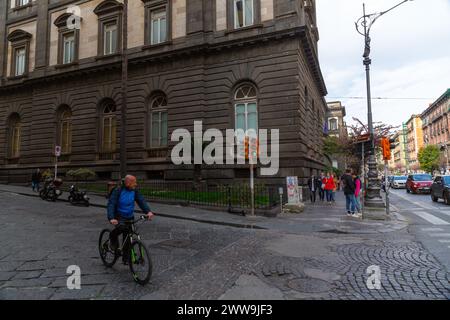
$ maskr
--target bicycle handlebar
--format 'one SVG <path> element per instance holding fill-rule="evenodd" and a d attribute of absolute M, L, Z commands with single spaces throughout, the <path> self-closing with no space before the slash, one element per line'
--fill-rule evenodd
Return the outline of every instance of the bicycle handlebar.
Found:
<path fill-rule="evenodd" d="M 142 215 L 138 218 L 140 219 L 136 219 L 132 221 L 119 221 L 119 224 L 137 224 L 139 222 L 145 221 L 149 221 L 149 220 L 146 215 Z"/>

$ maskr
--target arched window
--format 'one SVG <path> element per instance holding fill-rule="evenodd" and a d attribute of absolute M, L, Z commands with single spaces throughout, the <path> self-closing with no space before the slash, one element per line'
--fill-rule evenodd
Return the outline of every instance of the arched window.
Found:
<path fill-rule="evenodd" d="M 235 130 L 243 130 L 245 133 L 249 130 L 253 130 L 258 134 L 258 119 L 257 96 L 257 92 L 255 87 L 249 84 L 245 84 L 237 88 L 235 92 L 234 98 L 235 118 Z"/>
<path fill-rule="evenodd" d="M 21 135 L 21 121 L 20 116 L 16 113 L 15 113 L 10 116 L 9 121 L 9 146 L 8 150 L 10 159 L 11 158 L 18 158 L 20 157 Z"/>
<path fill-rule="evenodd" d="M 329 120 L 329 129 L 330 131 L 334 131 L 338 130 L 338 120 L 335 118 L 333 118 Z"/>
<path fill-rule="evenodd" d="M 107 153 L 111 153 L 116 151 L 116 105 L 111 101 L 106 101 L 102 107 L 102 119 L 101 123 L 102 133 L 101 142 L 102 152 Z"/>
<path fill-rule="evenodd" d="M 66 106 L 59 109 L 58 116 L 58 137 L 57 142 L 61 147 L 61 154 L 71 154 L 72 136 L 72 114 L 70 108 Z"/>
<path fill-rule="evenodd" d="M 149 139 L 151 148 L 162 148 L 167 147 L 168 143 L 168 122 L 167 97 L 163 93 L 159 93 L 153 97 L 150 102 L 149 118 L 148 122 L 151 124 L 150 135 Z"/>

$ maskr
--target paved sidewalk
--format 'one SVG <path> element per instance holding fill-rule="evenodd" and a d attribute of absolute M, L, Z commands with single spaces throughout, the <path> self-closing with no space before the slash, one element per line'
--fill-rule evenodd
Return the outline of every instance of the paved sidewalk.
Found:
<path fill-rule="evenodd" d="M 343 193 L 338 193 L 336 199 L 336 203 L 331 206 L 319 201 L 316 204 L 306 203 L 305 213 L 297 214 L 281 214 L 273 218 L 258 216 L 254 217 L 234 215 L 227 212 L 216 211 L 177 205 L 171 205 L 151 202 L 151 207 L 155 214 L 165 217 L 192 221 L 204 223 L 252 229 L 269 229 L 288 233 L 297 234 L 307 232 L 323 232 L 349 234 L 367 234 L 393 232 L 407 227 L 407 222 L 397 213 L 393 214 L 390 221 L 371 221 L 348 217 L 345 212 L 345 199 Z M 29 187 L 6 185 L 0 184 L 0 192 L 9 192 L 29 196 L 38 197 L 37 193 L 32 191 Z M 106 197 L 89 194 L 91 206 L 105 208 L 107 203 Z M 67 201 L 67 193 L 66 191 L 58 201 Z M 106 212 L 102 209 L 98 214 L 103 214 Z M 136 208 L 137 212 L 141 211 Z"/>

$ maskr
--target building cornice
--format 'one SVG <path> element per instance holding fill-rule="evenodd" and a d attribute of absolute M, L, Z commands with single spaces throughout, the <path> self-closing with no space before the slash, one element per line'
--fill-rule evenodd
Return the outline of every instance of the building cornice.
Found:
<path fill-rule="evenodd" d="M 149 54 L 147 50 L 139 50 L 135 48 L 130 50 L 129 59 L 130 65 L 149 62 L 169 60 L 179 57 L 183 57 L 189 55 L 208 54 L 234 48 L 238 48 L 247 47 L 262 43 L 267 43 L 274 40 L 278 40 L 290 38 L 299 38 L 302 42 L 303 47 L 307 58 L 308 65 L 314 77 L 315 82 L 321 94 L 326 96 L 327 92 L 320 68 L 318 59 L 314 52 L 313 46 L 306 26 L 259 34 L 231 40 L 216 40 L 211 37 L 203 43 L 171 50 L 161 50 L 158 52 Z M 56 80 L 109 70 L 121 68 L 121 56 L 117 56 L 106 60 L 99 64 L 94 57 L 80 60 L 78 66 L 62 70 L 52 67 L 38 73 L 30 73 L 28 78 L 20 82 L 6 83 L 0 87 L 0 91 L 18 88 L 25 85 L 32 84 L 44 81 L 51 81 Z"/>

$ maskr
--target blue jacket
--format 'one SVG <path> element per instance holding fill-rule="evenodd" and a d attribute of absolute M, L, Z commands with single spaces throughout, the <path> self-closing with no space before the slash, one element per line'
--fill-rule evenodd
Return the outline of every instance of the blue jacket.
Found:
<path fill-rule="evenodd" d="M 141 210 L 145 213 L 152 211 L 148 205 L 143 197 L 138 190 L 128 190 L 134 193 L 134 199 L 132 209 L 129 209 L 129 212 L 119 212 L 118 210 L 119 206 L 124 207 L 124 203 L 120 204 L 120 200 L 122 192 L 122 188 L 116 188 L 112 193 L 109 199 L 107 208 L 107 212 L 108 220 L 124 218 L 125 219 L 132 219 L 134 216 L 134 203 L 137 203 Z"/>

